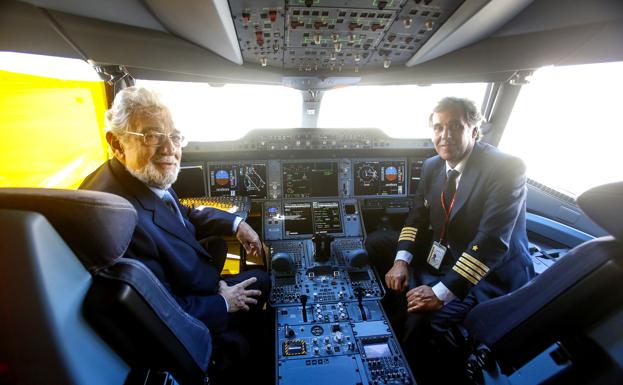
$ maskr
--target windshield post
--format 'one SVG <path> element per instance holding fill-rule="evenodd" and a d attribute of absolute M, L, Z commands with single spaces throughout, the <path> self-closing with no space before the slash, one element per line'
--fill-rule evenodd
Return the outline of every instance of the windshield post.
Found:
<path fill-rule="evenodd" d="M 325 91 L 314 89 L 310 89 L 303 91 L 301 91 L 303 95 L 302 122 L 302 128 L 318 128 L 318 120 L 320 109 L 320 104 Z"/>

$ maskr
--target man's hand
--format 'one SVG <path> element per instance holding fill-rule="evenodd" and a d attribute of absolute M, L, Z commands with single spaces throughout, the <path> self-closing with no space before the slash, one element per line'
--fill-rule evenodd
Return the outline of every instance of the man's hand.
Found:
<path fill-rule="evenodd" d="M 406 296 L 407 300 L 407 311 L 412 313 L 422 311 L 435 311 L 440 309 L 443 307 L 443 303 L 434 293 L 431 287 L 426 285 L 422 285 L 408 291 Z"/>
<path fill-rule="evenodd" d="M 255 276 L 232 286 L 228 286 L 226 282 L 221 280 L 219 283 L 219 288 L 218 293 L 224 297 L 228 305 L 228 312 L 233 313 L 240 310 L 249 311 L 249 304 L 257 304 L 257 300 L 253 298 L 261 295 L 261 290 L 246 290 L 246 288 L 257 280 Z"/>
<path fill-rule="evenodd" d="M 395 260 L 394 264 L 390 270 L 386 273 L 385 278 L 386 285 L 391 289 L 400 292 L 408 285 L 408 266 L 406 261 L 400 260 Z"/>
<path fill-rule="evenodd" d="M 244 248 L 248 256 L 260 257 L 261 255 L 262 244 L 258 235 L 245 221 L 241 221 L 238 226 L 236 233 L 237 238 Z"/>

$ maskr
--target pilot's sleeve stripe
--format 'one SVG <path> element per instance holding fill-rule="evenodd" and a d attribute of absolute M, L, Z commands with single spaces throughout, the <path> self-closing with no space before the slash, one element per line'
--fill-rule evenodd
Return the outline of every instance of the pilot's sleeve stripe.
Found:
<path fill-rule="evenodd" d="M 463 277 L 469 281 L 474 285 L 477 285 L 478 281 L 462 270 L 456 265 L 455 264 L 452 268 L 453 270 Z"/>
<path fill-rule="evenodd" d="M 411 227 L 404 227 L 401 232 L 398 241 L 410 241 L 414 242 L 417 234 L 417 228 Z"/>
<path fill-rule="evenodd" d="M 459 258 L 458 262 L 460 262 L 467 266 L 476 273 L 482 278 L 487 272 L 482 269 L 474 264 L 469 260 L 466 258 L 463 257 Z"/>
<path fill-rule="evenodd" d="M 480 267 L 486 274 L 489 270 L 489 268 L 484 264 L 480 261 L 467 253 L 468 252 L 463 252 L 462 255 L 462 257 L 466 258 L 468 260 L 473 263 L 477 266 Z"/>
<path fill-rule="evenodd" d="M 473 269 L 459 260 L 459 261 L 456 262 L 456 265 L 462 269 L 465 272 L 469 274 L 478 281 L 480 281 L 483 277 L 483 276 Z"/>

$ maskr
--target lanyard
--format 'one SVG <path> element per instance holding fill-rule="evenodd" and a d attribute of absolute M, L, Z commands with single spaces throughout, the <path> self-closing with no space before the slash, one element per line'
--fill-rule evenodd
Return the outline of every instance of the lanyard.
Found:
<path fill-rule="evenodd" d="M 456 191 L 455 191 L 449 206 L 447 210 L 444 202 L 444 193 L 442 190 L 441 199 L 441 204 L 444 211 L 444 222 L 441 233 L 440 238 L 440 243 L 445 244 L 444 242 L 446 234 L 446 230 L 449 222 L 449 218 L 452 211 L 453 206 L 454 206 L 456 195 Z"/>

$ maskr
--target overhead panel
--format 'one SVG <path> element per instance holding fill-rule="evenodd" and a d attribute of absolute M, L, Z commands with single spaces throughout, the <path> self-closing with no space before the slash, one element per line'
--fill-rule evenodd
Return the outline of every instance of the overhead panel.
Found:
<path fill-rule="evenodd" d="M 253 1 L 230 1 L 229 2 L 244 62 L 304 72 L 319 73 L 344 72 L 355 73 L 362 69 L 379 69 L 405 64 L 463 2 L 459 0 L 362 0 L 340 1 L 316 0 L 273 1 L 269 0 Z"/>

